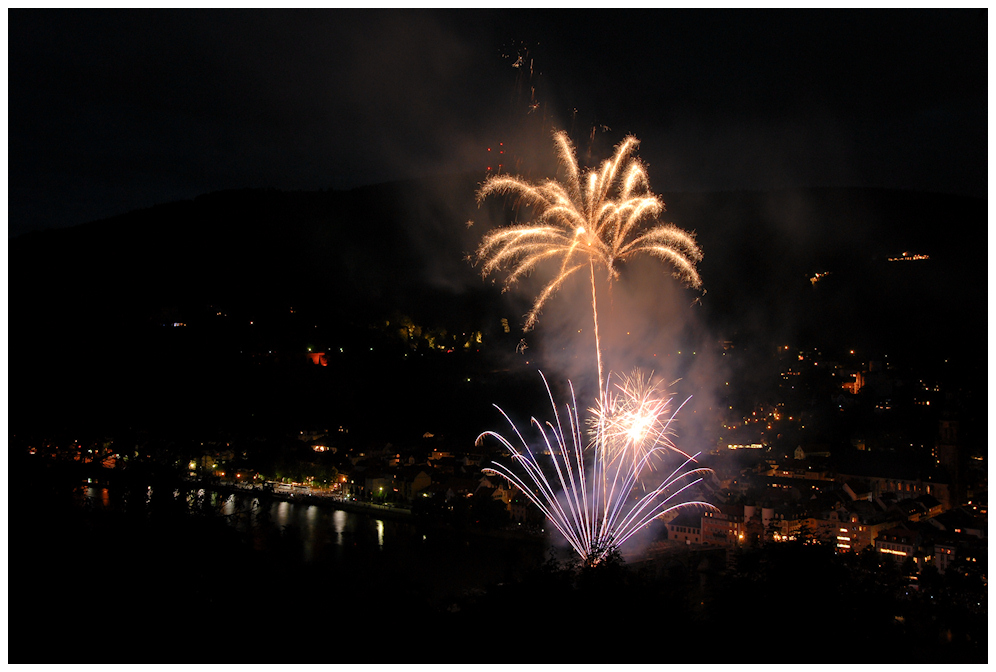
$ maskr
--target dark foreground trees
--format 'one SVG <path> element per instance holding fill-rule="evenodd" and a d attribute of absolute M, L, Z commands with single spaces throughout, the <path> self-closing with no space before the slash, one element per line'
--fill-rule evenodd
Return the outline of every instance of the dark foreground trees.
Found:
<path fill-rule="evenodd" d="M 940 576 L 930 567 L 924 581 L 911 581 L 909 574 L 888 557 L 882 563 L 873 551 L 860 555 L 835 555 L 833 548 L 809 544 L 783 543 L 739 551 L 728 562 L 724 552 L 692 552 L 624 566 L 617 556 L 592 568 L 552 559 L 518 583 L 496 586 L 467 600 L 451 620 L 453 626 L 502 643 L 500 660 L 540 662 L 637 663 L 898 663 L 985 662 L 987 658 L 987 609 L 985 585 L 957 575 Z M 528 655 L 522 649 L 531 638 L 543 644 Z M 476 630 L 476 623 L 487 623 L 489 627 Z"/>

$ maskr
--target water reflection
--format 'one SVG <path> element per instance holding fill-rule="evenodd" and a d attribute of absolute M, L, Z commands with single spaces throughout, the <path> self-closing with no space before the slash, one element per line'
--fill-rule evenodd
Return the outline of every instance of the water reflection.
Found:
<path fill-rule="evenodd" d="M 296 547 L 305 562 L 318 561 L 330 553 L 336 557 L 342 557 L 343 547 L 375 547 L 382 549 L 400 534 L 403 538 L 412 534 L 411 524 L 377 519 L 368 516 L 311 504 L 266 500 L 236 494 L 227 496 L 212 504 L 212 508 L 235 528 L 252 536 L 257 547 L 269 547 L 276 542 L 288 548 Z M 190 510 L 197 510 L 195 505 Z"/>
<path fill-rule="evenodd" d="M 303 557 L 306 562 L 312 562 L 315 558 L 316 526 L 319 511 L 317 506 L 310 505 L 305 508 L 304 522 L 303 527 L 304 527 L 303 540 Z"/>
<path fill-rule="evenodd" d="M 312 504 L 262 499 L 249 493 L 223 493 L 203 488 L 177 488 L 164 491 L 143 485 L 136 488 L 118 488 L 84 479 L 74 491 L 80 505 L 93 510 L 137 507 L 147 512 L 163 505 L 163 497 L 171 504 L 178 504 L 192 515 L 216 517 L 252 539 L 253 546 L 260 549 L 271 548 L 276 544 L 292 549 L 306 562 L 320 561 L 324 558 L 343 558 L 345 554 L 372 548 L 381 553 L 407 553 L 413 545 L 428 549 L 425 536 L 408 522 L 375 518 L 371 516 Z"/>
<path fill-rule="evenodd" d="M 346 524 L 347 512 L 340 510 L 335 510 L 332 515 L 332 521 L 333 527 L 340 541 Z"/>
<path fill-rule="evenodd" d="M 346 511 L 336 510 L 332 512 L 331 520 L 334 537 L 331 541 L 340 553 L 344 542 L 344 532 L 346 528 L 348 515 Z"/>
<path fill-rule="evenodd" d="M 279 502 L 276 507 L 276 513 L 274 522 L 281 528 L 289 524 L 293 505 L 287 502 Z"/>
<path fill-rule="evenodd" d="M 543 561 L 547 549 L 543 541 L 527 542 L 474 536 L 467 537 L 432 531 L 427 536 L 409 521 L 377 518 L 368 515 L 300 502 L 283 502 L 247 493 L 219 493 L 209 490 L 183 487 L 149 490 L 144 483 L 137 487 L 120 486 L 115 483 L 87 483 L 84 478 L 72 491 L 77 505 L 94 511 L 115 510 L 139 514 L 159 511 L 165 520 L 176 522 L 174 515 L 212 518 L 237 530 L 256 550 L 309 563 L 350 569 L 349 577 L 364 572 L 385 573 L 443 592 L 456 592 L 489 580 L 501 581 Z"/>
<path fill-rule="evenodd" d="M 107 487 L 99 488 L 94 485 L 89 484 L 82 485 L 75 490 L 75 497 L 86 509 L 109 509 L 111 505 L 109 489 Z"/>

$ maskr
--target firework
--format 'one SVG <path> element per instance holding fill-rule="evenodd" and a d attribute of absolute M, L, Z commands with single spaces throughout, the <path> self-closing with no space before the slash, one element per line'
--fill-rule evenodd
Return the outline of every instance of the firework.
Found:
<path fill-rule="evenodd" d="M 499 433 L 488 431 L 478 436 L 478 444 L 489 436 L 498 440 L 511 454 L 513 465 L 508 466 L 495 462 L 483 471 L 504 477 L 517 487 L 563 535 L 585 564 L 597 564 L 655 518 L 686 506 L 713 506 L 703 501 L 683 501 L 681 495 L 701 480 L 708 469 L 694 466 L 697 455 L 689 455 L 677 449 L 669 438 L 669 428 L 677 411 L 670 412 L 670 397 L 665 396 L 641 374 L 620 378 L 615 396 L 602 398 L 600 409 L 592 409 L 594 418 L 586 441 L 571 385 L 571 403 L 566 406 L 566 429 L 545 377 L 543 381 L 550 399 L 555 420 L 542 423 L 534 417 L 531 422 L 543 436 L 539 456 L 549 454 L 550 464 L 543 463 L 502 409 L 496 406 L 512 427 L 521 449 Z M 653 463 L 677 456 L 679 464 L 672 472 L 650 484 L 645 483 L 646 473 Z M 633 493 L 638 483 L 644 486 L 642 497 Z"/>
<path fill-rule="evenodd" d="M 548 180 L 534 184 L 516 176 L 494 175 L 486 180 L 478 191 L 479 202 L 492 195 L 517 195 L 521 204 L 533 208 L 532 222 L 497 229 L 487 234 L 476 252 L 484 276 L 500 269 L 507 269 L 506 289 L 530 272 L 542 261 L 559 259 L 559 270 L 540 292 L 526 318 L 524 327 L 527 331 L 534 326 L 545 302 L 577 271 L 588 265 L 594 285 L 594 267 L 604 268 L 610 282 L 619 277 L 619 263 L 634 255 L 645 253 L 659 257 L 673 266 L 673 275 L 694 288 L 702 286 L 695 264 L 703 257 L 693 235 L 671 224 L 662 224 L 657 220 L 664 210 L 664 203 L 651 192 L 644 167 L 632 154 L 638 145 L 636 137 L 628 136 L 617 147 L 614 155 L 597 170 L 580 171 L 575 150 L 566 133 L 560 131 L 553 135 L 566 176 L 566 182 Z"/>
<path fill-rule="evenodd" d="M 542 435 L 541 461 L 502 409 L 498 409 L 511 425 L 521 449 L 500 434 L 489 431 L 479 435 L 478 442 L 489 436 L 498 440 L 512 455 L 512 465 L 494 464 L 483 471 L 505 477 L 528 497 L 564 536 L 585 564 L 596 564 L 654 519 L 683 506 L 711 506 L 706 502 L 682 500 L 682 494 L 701 480 L 707 469 L 694 466 L 696 457 L 678 450 L 670 439 L 670 426 L 677 411 L 671 412 L 670 397 L 641 372 L 619 377 L 615 386 L 605 390 L 610 381 L 603 376 L 594 267 L 604 269 L 610 284 L 619 277 L 619 264 L 639 252 L 657 256 L 673 266 L 673 275 L 694 288 L 702 285 L 695 265 L 703 258 L 692 234 L 658 220 L 665 206 L 650 190 L 644 166 L 632 156 L 639 142 L 630 135 L 617 147 L 613 157 L 596 170 L 581 171 L 567 133 L 556 132 L 554 138 L 567 179 L 563 182 L 548 180 L 534 184 L 519 177 L 500 175 L 489 176 L 478 192 L 479 202 L 492 195 L 517 195 L 520 204 L 532 209 L 533 220 L 487 233 L 476 253 L 484 276 L 501 269 L 507 270 L 506 289 L 547 260 L 559 262 L 559 272 L 542 288 L 525 320 L 525 331 L 534 327 L 544 303 L 576 273 L 587 265 L 590 277 L 599 395 L 586 426 L 582 424 L 571 385 L 571 403 L 566 406 L 567 431 L 544 376 L 544 381 L 554 414 L 554 422 L 530 421 Z M 678 457 L 679 466 L 665 477 L 666 470 L 648 475 L 668 457 Z"/>
<path fill-rule="evenodd" d="M 670 396 L 662 392 L 661 383 L 638 369 L 631 374 L 618 376 L 618 382 L 609 386 L 596 408 L 591 408 L 588 423 L 590 432 L 601 435 L 607 461 L 611 462 L 629 455 L 644 454 L 659 443 L 669 441 L 670 424 L 665 413 L 670 405 Z"/>

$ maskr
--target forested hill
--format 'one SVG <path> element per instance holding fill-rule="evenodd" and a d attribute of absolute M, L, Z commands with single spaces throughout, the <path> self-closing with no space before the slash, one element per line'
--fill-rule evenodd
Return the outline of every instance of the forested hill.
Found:
<path fill-rule="evenodd" d="M 501 223 L 495 207 L 477 208 L 475 176 L 457 176 L 442 180 L 385 184 L 343 192 L 291 192 L 252 190 L 218 192 L 74 227 L 27 234 L 9 241 L 11 315 L 29 317 L 35 309 L 59 321 L 60 315 L 132 318 L 205 303 L 265 310 L 271 305 L 310 305 L 344 316 L 376 316 L 400 309 L 446 320 L 489 309 L 480 304 L 495 294 L 466 258 L 491 222 Z M 903 314 L 942 310 L 944 320 L 972 319 L 961 311 L 979 312 L 978 295 L 986 290 L 987 202 L 963 197 L 878 190 L 815 189 L 782 191 L 665 194 L 667 220 L 696 233 L 705 255 L 701 268 L 707 291 L 701 302 L 711 322 L 733 332 L 788 324 L 786 339 L 812 329 L 798 314 L 806 305 L 820 304 L 819 314 L 832 313 L 843 321 L 864 321 L 860 314 L 870 311 Z M 905 252 L 930 256 L 927 263 L 885 264 Z M 816 273 L 829 273 L 813 284 Z"/>
<path fill-rule="evenodd" d="M 457 179 L 432 185 L 457 196 L 453 199 L 418 189 L 415 184 L 391 184 L 345 192 L 284 192 L 273 190 L 245 190 L 211 193 L 189 201 L 170 203 L 75 227 L 28 234 L 11 241 L 12 300 L 33 298 L 49 295 L 62 309 L 118 315 L 154 314 L 159 309 L 213 304 L 265 310 L 272 305 L 308 304 L 345 313 L 375 313 L 407 304 L 437 305 L 425 297 L 440 285 L 430 276 L 432 264 L 440 265 L 438 276 L 474 277 L 474 271 L 461 255 L 466 225 L 461 219 L 473 204 L 474 181 Z M 467 291 L 483 290 L 483 284 L 465 282 Z"/>
<path fill-rule="evenodd" d="M 481 176 L 466 176 L 379 185 L 347 191 L 297 192 L 250 190 L 218 192 L 78 226 L 28 234 L 9 240 L 9 298 L 12 416 L 18 403 L 69 403 L 77 398 L 65 393 L 58 402 L 51 392 L 102 375 L 102 390 L 146 385 L 135 369 L 159 360 L 168 368 L 173 341 L 163 341 L 162 325 L 212 326 L 211 336 L 188 336 L 187 355 L 213 359 L 231 350 L 330 348 L 332 338 L 362 340 L 357 334 L 372 324 L 405 318 L 427 329 L 444 329 L 452 336 L 477 331 L 500 358 L 513 351 L 529 297 L 500 293 L 500 286 L 483 279 L 468 258 L 487 228 L 513 220 L 512 204 L 493 198 L 479 208 L 474 194 Z M 814 189 L 761 192 L 664 193 L 667 220 L 696 233 L 705 255 L 700 267 L 706 291 L 694 308 L 712 337 L 768 345 L 778 342 L 840 348 L 849 343 L 892 351 L 947 353 L 984 360 L 986 343 L 987 202 L 963 197 L 860 189 Z M 509 320 L 512 332 L 505 335 L 500 319 Z"/>

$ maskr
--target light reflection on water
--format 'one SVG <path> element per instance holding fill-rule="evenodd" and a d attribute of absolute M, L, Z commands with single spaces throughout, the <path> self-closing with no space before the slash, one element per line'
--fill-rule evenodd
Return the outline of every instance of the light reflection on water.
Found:
<path fill-rule="evenodd" d="M 309 562 L 320 558 L 323 547 L 333 547 L 335 556 L 341 555 L 341 547 L 373 546 L 382 549 L 400 536 L 407 538 L 412 534 L 412 525 L 402 522 L 381 520 L 369 516 L 310 504 L 262 500 L 251 495 L 221 493 L 204 489 L 180 489 L 169 492 L 173 501 L 184 502 L 192 515 L 216 515 L 241 532 L 247 533 L 260 540 L 273 539 L 273 535 L 299 543 L 303 559 Z M 109 509 L 118 504 L 127 508 L 137 502 L 148 511 L 156 497 L 162 497 L 162 493 L 156 493 L 152 487 L 143 487 L 137 491 L 138 500 L 126 496 L 124 501 L 113 503 L 110 489 L 91 482 L 85 482 L 76 488 L 77 501 L 89 509 Z"/>
<path fill-rule="evenodd" d="M 231 524 L 241 531 L 266 536 L 265 530 L 270 529 L 284 539 L 300 544 L 302 559 L 307 562 L 318 560 L 330 549 L 334 557 L 341 557 L 343 547 L 374 546 L 379 550 L 399 539 L 411 536 L 413 528 L 410 524 L 394 521 L 385 521 L 368 516 L 311 504 L 287 502 L 268 502 L 246 496 L 232 495 L 220 509 Z"/>
<path fill-rule="evenodd" d="M 103 487 L 97 487 L 96 485 L 87 484 L 78 487 L 75 492 L 76 496 L 86 508 L 97 509 L 108 509 L 111 505 L 109 488 Z"/>
<path fill-rule="evenodd" d="M 191 518 L 207 517 L 224 522 L 245 535 L 256 550 L 277 550 L 310 563 L 346 563 L 338 565 L 383 571 L 440 591 L 456 591 L 488 580 L 499 581 L 543 560 L 547 549 L 543 541 L 531 543 L 429 532 L 428 537 L 412 523 L 304 503 L 276 501 L 243 493 L 230 494 L 201 489 L 174 488 L 148 490 L 145 485 L 134 488 L 84 482 L 73 489 L 77 503 L 94 511 L 104 509 L 152 513 L 160 506 L 164 512 L 186 510 Z"/>
<path fill-rule="evenodd" d="M 343 533 L 346 527 L 347 513 L 342 510 L 335 510 L 332 515 L 332 524 L 336 536 L 335 541 L 336 545 L 341 546 L 343 538 Z"/>
<path fill-rule="evenodd" d="M 294 506 L 287 502 L 279 502 L 276 506 L 276 513 L 274 521 L 281 528 L 289 524 L 291 518 L 292 506 Z"/>

